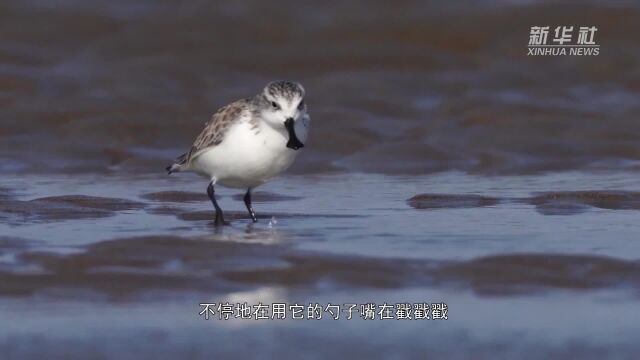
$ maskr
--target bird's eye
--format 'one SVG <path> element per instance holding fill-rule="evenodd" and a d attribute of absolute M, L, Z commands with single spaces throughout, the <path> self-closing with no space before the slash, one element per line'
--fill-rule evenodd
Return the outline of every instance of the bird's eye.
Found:
<path fill-rule="evenodd" d="M 299 105 L 298 106 L 298 110 L 302 110 L 304 107 L 305 106 L 304 101 L 300 101 Z"/>
<path fill-rule="evenodd" d="M 279 110 L 279 105 L 274 101 L 272 101 L 271 104 L 273 108 L 277 110 L 278 108 Z"/>

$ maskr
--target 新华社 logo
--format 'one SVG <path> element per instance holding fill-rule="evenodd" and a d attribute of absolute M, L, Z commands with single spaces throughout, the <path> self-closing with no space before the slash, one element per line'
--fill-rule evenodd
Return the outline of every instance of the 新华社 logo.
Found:
<path fill-rule="evenodd" d="M 567 55 L 584 56 L 595 56 L 599 55 L 600 45 L 595 42 L 595 35 L 598 29 L 594 26 L 579 26 L 574 32 L 574 26 L 557 26 L 552 30 L 550 35 L 550 26 L 532 26 L 530 30 L 528 49 L 527 56 L 563 56 Z"/>

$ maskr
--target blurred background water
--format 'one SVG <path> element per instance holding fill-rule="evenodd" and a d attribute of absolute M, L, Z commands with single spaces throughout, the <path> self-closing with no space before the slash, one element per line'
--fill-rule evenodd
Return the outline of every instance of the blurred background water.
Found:
<path fill-rule="evenodd" d="M 0 351 L 7 359 L 76 358 L 168 359 L 173 358 L 325 358 L 330 356 L 380 358 L 635 358 L 638 348 L 636 309 L 640 279 L 637 215 L 640 208 L 640 101 L 640 8 L 636 2 L 504 1 L 332 1 L 321 3 L 239 1 L 225 4 L 206 1 L 82 1 L 4 0 L 0 5 Z M 261 188 L 255 199 L 260 222 L 251 226 L 235 191 L 221 191 L 221 205 L 228 210 L 233 226 L 215 230 L 203 179 L 187 175 L 167 177 L 162 169 L 188 146 L 212 113 L 227 102 L 252 95 L 273 79 L 294 79 L 304 84 L 312 120 L 311 139 L 288 174 Z M 221 302 L 351 303 L 444 302 L 450 307 L 448 321 L 350 320 L 203 320 L 198 303 Z M 526 56 L 531 26 L 597 26 L 598 56 Z"/>

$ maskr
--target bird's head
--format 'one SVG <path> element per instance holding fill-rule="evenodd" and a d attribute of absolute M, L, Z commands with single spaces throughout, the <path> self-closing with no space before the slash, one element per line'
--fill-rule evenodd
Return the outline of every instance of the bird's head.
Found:
<path fill-rule="evenodd" d="M 296 150 L 305 146 L 301 140 L 296 133 L 296 128 L 300 129 L 300 124 L 307 116 L 307 109 L 304 101 L 305 91 L 300 83 L 289 81 L 274 81 L 266 85 L 261 95 L 262 100 L 261 113 L 261 117 L 272 127 L 278 129 L 285 129 L 289 137 L 286 147 Z M 306 131 L 305 133 L 302 140 L 306 140 Z"/>

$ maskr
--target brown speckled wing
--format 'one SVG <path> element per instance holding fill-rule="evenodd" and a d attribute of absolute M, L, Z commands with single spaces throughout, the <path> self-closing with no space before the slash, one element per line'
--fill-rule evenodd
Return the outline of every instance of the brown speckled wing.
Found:
<path fill-rule="evenodd" d="M 205 125 L 205 127 L 202 132 L 198 135 L 193 144 L 184 161 L 188 163 L 203 150 L 207 148 L 213 147 L 221 143 L 226 132 L 235 121 L 237 121 L 243 112 L 248 109 L 250 103 L 250 99 L 242 99 L 227 105 L 218 110 Z"/>

